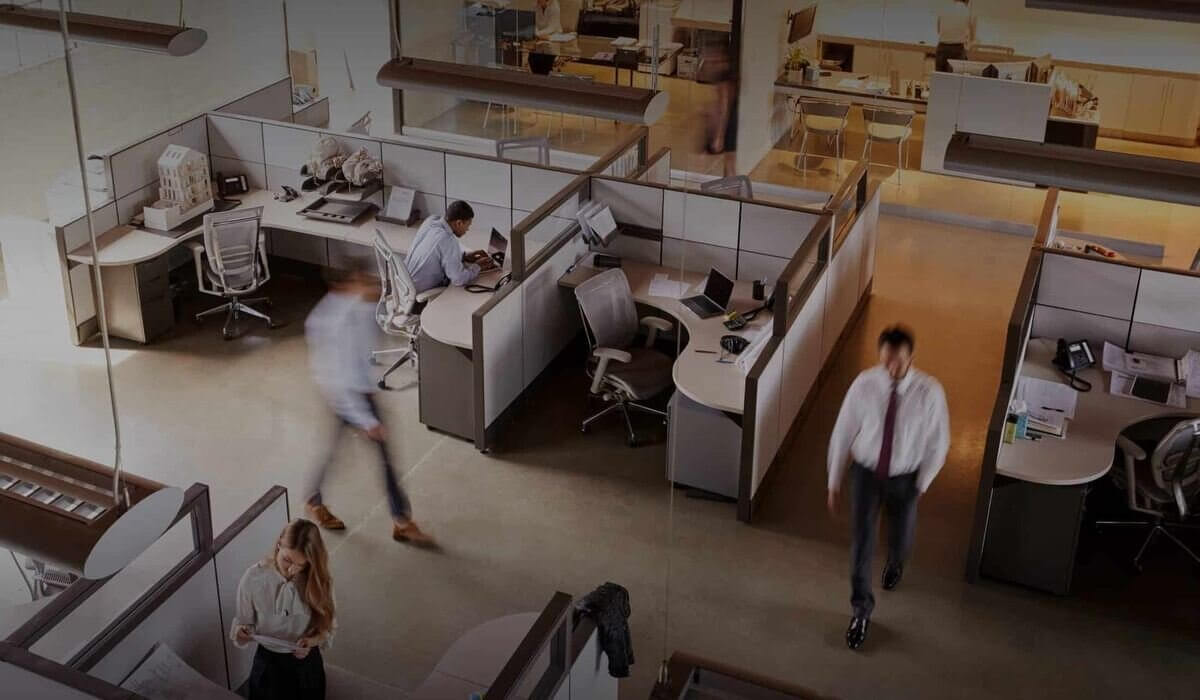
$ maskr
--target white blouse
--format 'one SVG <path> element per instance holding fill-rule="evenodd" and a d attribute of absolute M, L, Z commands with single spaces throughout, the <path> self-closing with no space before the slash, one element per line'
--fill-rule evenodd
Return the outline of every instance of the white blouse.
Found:
<path fill-rule="evenodd" d="M 951 0 L 948 6 L 944 7 L 938 18 L 939 34 L 939 43 L 948 44 L 967 44 L 971 39 L 971 24 L 972 20 L 969 7 L 965 4 L 955 0 Z"/>
<path fill-rule="evenodd" d="M 251 628 L 251 633 L 295 643 L 304 636 L 311 621 L 311 612 L 294 583 L 281 575 L 274 566 L 260 562 L 250 567 L 245 573 L 239 583 L 236 615 L 232 622 L 231 635 L 237 646 L 245 648 L 248 644 L 236 643 L 236 627 L 244 625 Z M 269 643 L 263 643 L 264 648 L 277 653 L 290 653 L 292 649 Z M 328 648 L 336 628 L 336 620 L 322 642 L 320 648 Z"/>

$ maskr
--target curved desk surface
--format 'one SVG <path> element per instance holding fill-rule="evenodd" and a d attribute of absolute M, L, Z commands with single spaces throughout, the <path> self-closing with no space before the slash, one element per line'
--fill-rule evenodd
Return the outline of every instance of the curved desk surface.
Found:
<path fill-rule="evenodd" d="M 494 293 L 484 292 L 476 293 L 468 292 L 464 287 L 452 286 L 430 302 L 421 314 L 421 331 L 437 342 L 468 350 L 473 349 L 473 338 L 472 315 L 483 305 L 492 298 Z M 475 283 L 481 285 L 490 287 L 495 285 L 508 270 L 493 270 L 480 274 Z"/>
<path fill-rule="evenodd" d="M 1110 394 L 1108 390 L 1108 375 L 1097 366 L 1080 372 L 1079 376 L 1092 383 L 1093 390 L 1078 394 L 1075 418 L 1068 422 L 1066 437 L 1062 439 L 1047 437 L 1037 441 L 1019 440 L 1001 446 L 997 461 L 997 474 L 1044 485 L 1067 486 L 1085 484 L 1100 478 L 1109 472 L 1113 462 L 1116 438 L 1123 429 L 1140 420 L 1183 410 Z M 1019 377 L 1031 377 L 1057 382 L 1063 379 L 1052 363 L 1056 347 L 1056 340 L 1042 338 L 1029 340 Z M 1187 411 L 1200 411 L 1200 400 L 1189 399 Z"/>
<path fill-rule="evenodd" d="M 650 285 L 655 274 L 666 273 L 673 280 L 680 280 L 689 284 L 688 297 L 698 292 L 692 290 L 706 278 L 705 274 L 686 272 L 680 277 L 680 270 L 626 260 L 621 268 L 627 276 L 635 301 L 668 314 L 685 327 L 689 340 L 674 364 L 673 377 L 676 388 L 693 401 L 712 408 L 739 415 L 744 412 L 746 375 L 735 363 L 718 363 L 721 336 L 732 334 L 752 339 L 761 328 L 771 322 L 772 313 L 761 311 L 757 318 L 740 331 L 732 332 L 723 327 L 723 315 L 702 320 L 677 299 L 650 295 Z M 573 288 L 603 271 L 590 265 L 590 258 L 583 258 L 574 270 L 560 278 L 560 285 Z M 745 311 L 762 305 L 751 297 L 752 283 L 738 281 L 729 308 Z M 698 351 L 716 351 L 716 355 Z"/>
<path fill-rule="evenodd" d="M 416 234 L 417 228 L 377 221 L 373 214 L 366 215 L 351 225 L 314 219 L 299 215 L 298 211 L 320 197 L 318 193 L 306 193 L 291 202 L 276 201 L 269 190 L 252 190 L 238 197 L 242 202 L 238 208 L 261 206 L 263 210 L 261 227 L 288 231 L 356 244 L 371 246 L 376 228 L 383 232 L 395 252 L 407 253 Z M 122 225 L 98 235 L 99 250 L 98 261 L 99 266 L 119 266 L 135 264 L 156 258 L 202 233 L 202 224 L 178 237 Z M 68 259 L 83 264 L 94 264 L 90 243 L 68 253 Z"/>

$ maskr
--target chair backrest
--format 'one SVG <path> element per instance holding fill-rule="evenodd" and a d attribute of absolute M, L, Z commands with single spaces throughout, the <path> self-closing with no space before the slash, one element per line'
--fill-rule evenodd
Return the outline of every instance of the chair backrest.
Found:
<path fill-rule="evenodd" d="M 393 319 L 411 314 L 415 306 L 418 292 L 405 264 L 392 249 L 380 231 L 377 228 L 373 242 L 381 287 L 381 292 L 376 311 L 376 319 L 381 328 L 385 330 L 390 328 Z"/>
<path fill-rule="evenodd" d="M 700 187 L 701 192 L 721 194 L 740 197 L 746 199 L 753 199 L 753 187 L 750 179 L 746 174 L 719 178 L 702 183 Z"/>
<path fill-rule="evenodd" d="M 802 116 L 819 116 L 846 119 L 850 111 L 851 103 L 811 98 L 802 98 L 797 101 L 799 110 Z"/>
<path fill-rule="evenodd" d="M 864 106 L 862 107 L 865 123 L 875 123 L 895 126 L 906 127 L 910 127 L 915 117 L 915 112 L 910 110 L 900 110 L 885 108 Z"/>
<path fill-rule="evenodd" d="M 1180 515 L 1186 515 L 1187 509 L 1186 501 L 1182 497 L 1183 492 L 1200 481 L 1200 417 L 1193 417 L 1178 422 L 1158 443 L 1150 459 L 1153 478 L 1159 487 L 1174 493 L 1180 510 Z"/>
<path fill-rule="evenodd" d="M 263 248 L 260 223 L 262 214 L 262 206 L 207 214 L 203 217 L 203 234 L 205 250 L 210 269 L 219 281 L 222 291 L 235 292 L 253 291 L 270 278 L 266 258 Z"/>
<path fill-rule="evenodd" d="M 625 273 L 619 267 L 605 271 L 588 280 L 576 288 L 575 293 L 581 312 L 590 347 L 605 347 L 624 349 L 631 346 L 638 331 L 639 323 L 634 299 Z"/>

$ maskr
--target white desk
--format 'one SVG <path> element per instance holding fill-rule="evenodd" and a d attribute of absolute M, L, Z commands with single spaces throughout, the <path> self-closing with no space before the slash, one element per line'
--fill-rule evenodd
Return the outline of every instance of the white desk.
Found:
<path fill-rule="evenodd" d="M 997 474 L 1034 483 L 1055 486 L 1069 486 L 1089 483 L 1104 476 L 1111 469 L 1116 438 L 1123 429 L 1136 422 L 1162 414 L 1185 410 L 1161 406 L 1140 400 L 1112 395 L 1108 391 L 1109 375 L 1098 368 L 1092 368 L 1079 373 L 1080 377 L 1092 383 L 1093 391 L 1079 393 L 1075 420 L 1069 420 L 1065 439 L 1047 437 L 1037 441 L 1017 440 L 1010 444 L 1002 444 L 997 461 Z M 1056 341 L 1049 339 L 1030 339 L 1019 377 L 1030 377 L 1061 382 L 1062 376 L 1051 362 L 1055 353 Z M 1200 400 L 1189 399 L 1187 410 L 1200 412 Z"/>
<path fill-rule="evenodd" d="M 372 244 L 375 230 L 379 229 L 386 237 L 394 250 L 406 254 L 416 234 L 417 228 L 377 221 L 373 215 L 366 215 L 353 224 L 344 224 L 313 219 L 299 215 L 298 211 L 321 196 L 315 192 L 303 194 L 299 199 L 284 203 L 275 200 L 271 192 L 266 190 L 253 190 L 238 197 L 241 201 L 239 208 L 262 206 L 263 210 L 261 226 L 266 229 L 283 230 L 368 246 Z M 100 249 L 97 262 L 101 267 L 131 265 L 159 257 L 179 245 L 203 232 L 202 225 L 177 237 L 125 225 L 116 227 L 97 236 Z M 69 253 L 68 260 L 91 265 L 94 259 L 89 243 Z"/>
<path fill-rule="evenodd" d="M 473 349 L 473 338 L 472 315 L 482 306 L 493 297 L 493 293 L 486 292 L 474 293 L 467 291 L 464 287 L 452 286 L 431 301 L 421 314 L 421 330 L 432 339 L 444 344 L 467 350 Z M 507 271 L 493 270 L 481 274 L 474 284 L 493 287 Z"/>
<path fill-rule="evenodd" d="M 680 270 L 626 260 L 621 268 L 627 276 L 635 301 L 667 313 L 682 324 L 689 336 L 689 342 L 677 359 L 673 369 L 673 377 L 676 388 L 693 401 L 715 409 L 741 415 L 744 410 L 746 374 L 734 363 L 717 363 L 720 355 L 698 352 L 704 350 L 720 352 L 720 337 L 731 334 L 751 338 L 761 328 L 771 322 L 772 314 L 763 311 L 745 328 L 736 332 L 727 330 L 723 324 L 724 316 L 701 319 L 676 299 L 649 295 L 650 284 L 655 274 L 666 273 L 671 279 L 687 282 L 692 289 L 706 278 L 704 274 L 687 272 L 681 277 Z M 585 258 L 574 270 L 559 281 L 562 286 L 573 288 L 603 271 L 590 265 L 590 258 Z M 751 282 L 736 282 L 730 309 L 745 311 L 762 305 L 751 298 Z"/>

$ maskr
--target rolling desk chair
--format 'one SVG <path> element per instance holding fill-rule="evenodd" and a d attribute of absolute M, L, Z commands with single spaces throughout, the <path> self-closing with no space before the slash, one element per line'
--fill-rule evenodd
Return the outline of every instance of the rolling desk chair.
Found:
<path fill-rule="evenodd" d="M 410 362 L 416 370 L 418 361 L 417 342 L 420 332 L 420 311 L 428 302 L 442 293 L 446 288 L 440 287 L 417 293 L 415 285 L 403 261 L 395 253 L 377 229 L 373 243 L 381 284 L 381 293 L 376 310 L 376 320 L 381 330 L 388 335 L 405 339 L 407 344 L 403 347 L 373 351 L 372 356 L 373 361 L 386 354 L 401 353 L 400 357 L 387 369 L 377 384 L 381 390 L 390 390 L 386 383 L 388 376 L 404 364 Z"/>
<path fill-rule="evenodd" d="M 1181 522 L 1190 513 L 1190 503 L 1200 491 L 1200 416 L 1175 414 L 1147 419 L 1127 428 L 1117 439 L 1117 447 L 1123 458 L 1124 468 L 1112 471 L 1113 482 L 1127 494 L 1129 510 L 1151 517 L 1133 521 L 1097 521 L 1097 527 L 1114 526 L 1146 527 L 1149 531 L 1133 561 L 1135 568 L 1141 570 L 1141 559 L 1156 536 L 1161 534 L 1186 552 L 1196 563 L 1200 563 L 1200 557 L 1178 538 L 1171 530 L 1196 530 L 1197 526 Z M 1173 511 L 1169 520 L 1168 509 Z"/>
<path fill-rule="evenodd" d="M 237 322 L 242 314 L 265 320 L 269 327 L 275 327 L 270 317 L 248 305 L 258 303 L 271 305 L 267 297 L 245 298 L 270 280 L 270 276 L 265 245 L 260 226 L 262 206 L 207 214 L 203 217 L 203 246 L 193 246 L 194 262 L 196 267 L 198 287 L 201 292 L 229 300 L 221 305 L 196 314 L 197 322 L 209 316 L 221 313 L 227 314 L 222 334 L 226 340 L 232 340 L 236 335 Z"/>
<path fill-rule="evenodd" d="M 870 154 L 874 143 L 888 143 L 897 145 L 897 184 L 900 180 L 901 172 L 905 167 L 907 151 L 906 145 L 913 132 L 912 125 L 915 118 L 915 112 L 910 110 L 898 110 L 863 106 L 866 135 L 862 157 L 870 163 Z"/>
<path fill-rule="evenodd" d="M 802 140 L 799 154 L 796 159 L 796 170 L 807 170 L 807 142 L 810 131 L 826 139 L 830 138 L 834 140 L 836 170 L 840 175 L 840 163 L 844 141 L 844 133 L 848 123 L 848 118 L 851 103 L 812 98 L 800 98 L 796 100 L 794 108 L 798 116 L 793 127 L 792 138 L 797 130 L 802 131 Z"/>
<path fill-rule="evenodd" d="M 578 286 L 575 291 L 591 353 L 587 371 L 592 380 L 588 397 L 598 397 L 610 405 L 583 421 L 581 431 L 586 433 L 592 423 L 614 411 L 620 411 L 625 422 L 629 447 L 638 445 L 629 410 L 640 411 L 666 419 L 667 413 L 637 402 L 652 398 L 672 385 L 673 359 L 653 349 L 658 333 L 672 330 L 672 323 L 657 317 L 638 318 L 634 299 L 625 273 L 619 269 L 609 269 Z M 648 336 L 644 347 L 632 347 L 640 325 L 648 328 Z"/>

